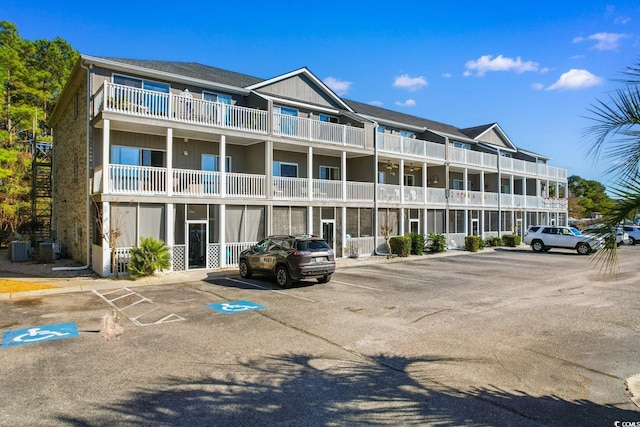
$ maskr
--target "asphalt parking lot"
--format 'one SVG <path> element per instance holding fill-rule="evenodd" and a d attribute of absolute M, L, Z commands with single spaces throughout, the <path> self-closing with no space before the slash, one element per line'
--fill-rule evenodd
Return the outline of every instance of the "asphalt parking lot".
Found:
<path fill-rule="evenodd" d="M 621 246 L 619 270 L 615 277 L 601 273 L 593 257 L 560 250 L 538 254 L 523 246 L 517 249 L 500 249 L 435 258 L 427 256 L 389 262 L 353 261 L 337 271 L 330 283 L 319 285 L 307 281 L 290 289 L 280 289 L 268 278 L 241 279 L 235 271 L 209 274 L 202 280 L 156 285 L 117 288 L 0 301 L 0 332 L 15 332 L 23 341 L 0 349 L 0 425 L 451 425 L 505 425 L 514 426 L 565 425 L 614 425 L 615 421 L 640 422 L 640 412 L 628 397 L 623 380 L 639 372 L 640 322 L 637 262 L 640 246 Z M 125 333 L 109 342 L 99 335 L 100 318 L 113 307 L 121 314 Z M 77 336 L 61 329 L 52 341 L 56 325 L 70 323 L 77 327 Z"/>

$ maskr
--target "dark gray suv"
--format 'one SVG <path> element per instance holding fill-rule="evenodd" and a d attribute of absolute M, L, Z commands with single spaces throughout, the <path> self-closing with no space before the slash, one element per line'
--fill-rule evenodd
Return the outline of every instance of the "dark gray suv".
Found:
<path fill-rule="evenodd" d="M 319 283 L 325 283 L 329 281 L 335 270 L 335 263 L 334 252 L 323 239 L 311 236 L 270 236 L 241 253 L 239 259 L 239 273 L 244 278 L 250 278 L 254 272 L 274 276 L 278 285 L 285 288 L 289 287 L 295 282 L 307 278 L 316 278 Z"/>

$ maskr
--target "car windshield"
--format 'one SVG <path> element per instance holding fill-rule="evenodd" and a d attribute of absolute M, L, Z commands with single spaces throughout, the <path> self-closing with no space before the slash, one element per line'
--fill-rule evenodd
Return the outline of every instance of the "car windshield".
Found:
<path fill-rule="evenodd" d="M 573 233 L 573 234 L 577 235 L 581 235 L 582 233 L 577 228 L 571 227 L 570 229 Z"/>

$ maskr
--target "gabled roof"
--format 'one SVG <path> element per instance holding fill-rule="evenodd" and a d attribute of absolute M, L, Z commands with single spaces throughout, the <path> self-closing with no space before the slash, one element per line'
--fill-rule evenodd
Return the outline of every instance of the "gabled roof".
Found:
<path fill-rule="evenodd" d="M 471 139 L 454 126 L 435 121 L 414 116 L 351 100 L 344 101 L 351 106 L 355 112 L 375 120 L 384 125 L 384 121 L 394 123 L 410 125 L 423 131 L 430 131 L 456 139 L 467 140 Z"/>
<path fill-rule="evenodd" d="M 353 111 L 345 101 L 337 95 L 326 85 L 309 70 L 305 67 L 281 75 L 244 87 L 249 90 L 260 91 L 260 89 L 281 81 L 297 76 L 303 75 L 313 82 L 315 85 L 338 105 L 343 109 L 349 111 Z"/>
<path fill-rule="evenodd" d="M 516 151 L 517 147 L 514 145 L 506 134 L 497 123 L 492 123 L 490 124 L 483 125 L 462 129 L 460 130 L 469 137 L 485 143 L 486 144 L 495 145 L 497 144 L 492 143 L 490 139 L 483 139 L 483 136 L 488 135 L 494 131 L 505 144 L 505 147 L 499 147 L 502 149 L 506 148 L 509 151 Z"/>

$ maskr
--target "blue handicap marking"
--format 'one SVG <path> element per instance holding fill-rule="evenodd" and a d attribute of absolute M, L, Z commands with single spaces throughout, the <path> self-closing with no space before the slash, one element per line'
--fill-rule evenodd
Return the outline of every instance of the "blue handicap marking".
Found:
<path fill-rule="evenodd" d="M 34 343 L 76 337 L 80 335 L 74 322 L 58 324 L 49 325 L 27 328 L 4 332 L 2 336 L 2 348 L 5 348 Z"/>
<path fill-rule="evenodd" d="M 264 310 L 266 308 L 263 306 L 249 301 L 242 300 L 238 301 L 234 301 L 222 303 L 208 304 L 206 306 L 217 311 L 221 313 L 228 314 L 250 311 L 260 310 Z"/>

